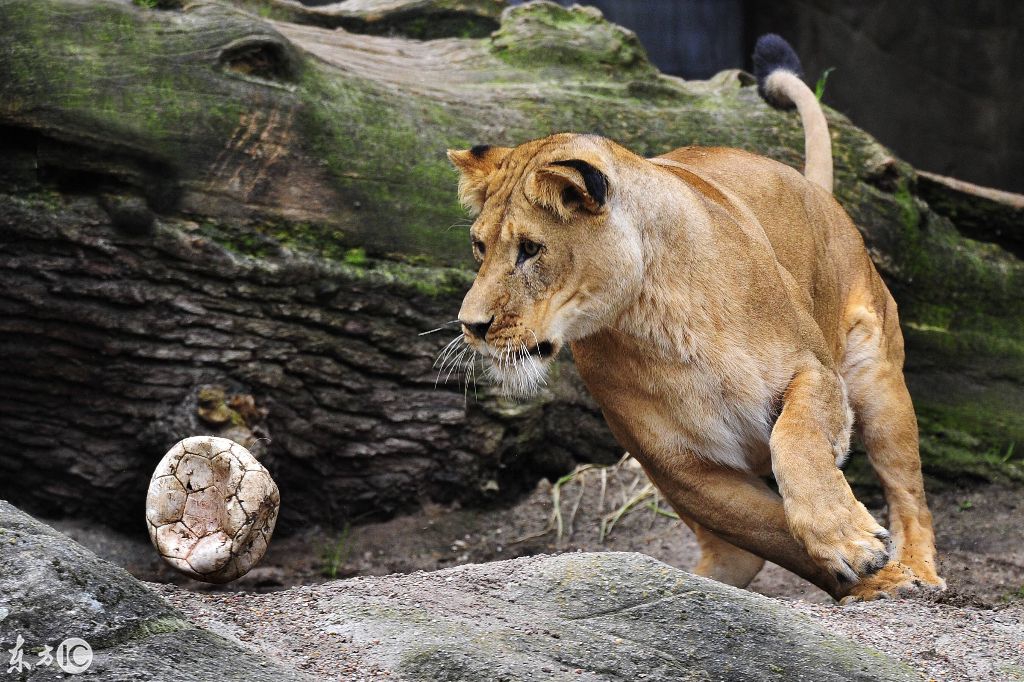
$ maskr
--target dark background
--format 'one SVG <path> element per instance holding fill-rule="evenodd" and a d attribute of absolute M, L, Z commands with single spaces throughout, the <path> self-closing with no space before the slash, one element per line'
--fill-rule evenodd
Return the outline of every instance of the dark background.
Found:
<path fill-rule="evenodd" d="M 658 66 L 667 73 L 693 79 L 705 78 L 725 68 L 750 68 L 750 57 L 756 37 L 765 32 L 777 32 L 793 44 L 804 63 L 806 80 L 813 85 L 825 68 L 834 67 L 823 101 L 843 113 L 918 168 L 1006 190 L 1024 193 L 1024 3 L 1019 0 L 930 0 L 926 2 L 902 0 L 760 0 L 591 0 L 609 19 L 635 30 Z"/>

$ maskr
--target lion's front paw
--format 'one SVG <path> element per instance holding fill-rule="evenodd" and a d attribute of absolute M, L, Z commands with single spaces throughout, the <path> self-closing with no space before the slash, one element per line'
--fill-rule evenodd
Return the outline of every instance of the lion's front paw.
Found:
<path fill-rule="evenodd" d="M 841 583 L 855 583 L 880 571 L 889 561 L 892 550 L 892 544 L 889 532 L 880 526 L 859 502 L 854 502 L 849 508 L 833 507 L 827 515 L 789 513 L 791 527 L 803 543 L 807 551 L 817 563 L 833 573 Z"/>
<path fill-rule="evenodd" d="M 902 598 L 925 595 L 939 592 L 945 589 L 945 583 L 939 579 L 941 584 L 930 584 L 919 577 L 908 567 L 895 561 L 884 567 L 876 573 L 863 579 L 849 589 L 848 593 L 839 602 L 844 605 L 848 603 L 881 599 Z"/>

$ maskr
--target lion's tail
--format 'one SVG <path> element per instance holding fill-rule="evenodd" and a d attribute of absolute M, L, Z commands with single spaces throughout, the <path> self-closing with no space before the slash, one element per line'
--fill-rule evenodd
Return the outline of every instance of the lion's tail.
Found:
<path fill-rule="evenodd" d="M 833 184 L 833 164 L 830 138 L 826 119 L 816 96 L 801 79 L 802 71 L 799 59 L 791 46 L 779 35 L 767 34 L 760 37 L 756 43 L 753 60 L 759 95 L 769 104 L 778 109 L 790 109 L 795 106 L 800 114 L 805 134 L 805 165 L 804 174 L 806 178 L 832 192 Z"/>

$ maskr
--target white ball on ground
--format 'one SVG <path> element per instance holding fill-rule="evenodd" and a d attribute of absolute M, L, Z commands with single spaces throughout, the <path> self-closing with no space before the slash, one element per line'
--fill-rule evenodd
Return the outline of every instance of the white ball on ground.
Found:
<path fill-rule="evenodd" d="M 230 440 L 211 436 L 197 436 L 182 440 L 169 450 L 155 469 L 148 491 L 146 507 L 147 524 L 152 542 L 166 562 L 179 571 L 195 579 L 212 583 L 227 583 L 245 574 L 261 560 L 269 544 L 280 508 L 279 490 L 269 473 L 246 448 Z"/>

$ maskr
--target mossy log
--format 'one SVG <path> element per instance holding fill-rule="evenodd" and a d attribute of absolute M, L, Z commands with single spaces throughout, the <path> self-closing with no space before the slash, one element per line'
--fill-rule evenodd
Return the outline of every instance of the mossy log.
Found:
<path fill-rule="evenodd" d="M 417 336 L 452 319 L 471 276 L 466 224 L 444 150 L 479 143 L 512 144 L 564 129 L 604 134 L 645 155 L 689 144 L 737 146 L 801 167 L 803 134 L 795 116 L 766 108 L 742 72 L 726 72 L 707 82 L 686 82 L 657 73 L 634 35 L 589 10 L 537 3 L 507 10 L 486 2 L 347 2 L 319 12 L 286 2 L 0 0 L 0 366 L 1 494 L 37 512 L 98 514 L 113 522 L 139 524 L 147 473 L 171 443 L 191 433 L 236 431 L 242 440 L 270 435 L 263 459 L 281 484 L 283 529 L 310 521 L 338 525 L 360 513 L 408 508 L 423 499 L 481 500 L 582 460 L 610 460 L 617 450 L 566 357 L 545 394 L 522 406 L 435 379 L 432 359 L 454 333 Z M 899 303 L 908 340 L 908 370 L 923 428 L 926 468 L 944 476 L 1020 477 L 1024 435 L 1024 270 L 1013 242 L 958 227 L 957 194 L 932 184 L 925 203 L 916 172 L 836 112 L 828 111 L 836 156 L 837 195 L 856 221 Z M 466 20 L 448 22 L 452 37 L 418 41 L 430 11 Z M 329 30 L 323 14 L 363 17 Z M 494 21 L 495 32 L 478 36 L 480 21 Z"/>

